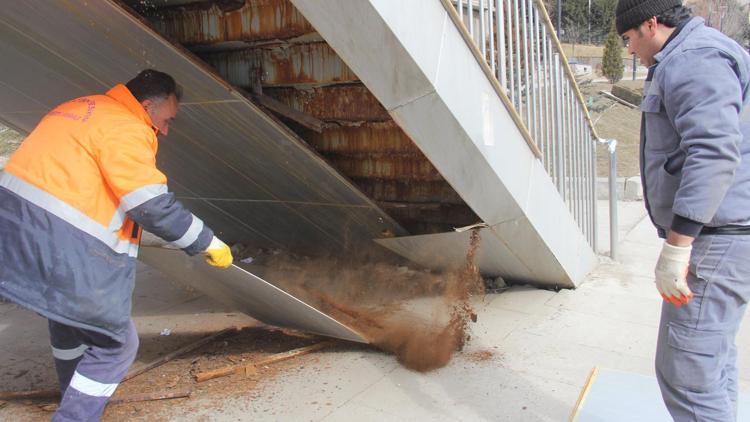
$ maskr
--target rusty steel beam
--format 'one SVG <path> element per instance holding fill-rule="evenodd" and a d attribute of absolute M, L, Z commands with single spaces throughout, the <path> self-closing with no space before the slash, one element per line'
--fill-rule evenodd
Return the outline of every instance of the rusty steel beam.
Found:
<path fill-rule="evenodd" d="M 469 207 L 464 204 L 421 203 L 387 202 L 382 202 L 380 201 L 376 203 L 385 211 L 396 218 L 400 221 L 409 222 L 421 222 L 427 224 L 443 224 L 452 225 L 452 227 L 462 227 L 480 222 L 479 218 Z"/>
<path fill-rule="evenodd" d="M 264 88 L 264 93 L 295 109 L 299 110 L 318 119 L 326 121 L 391 121 L 391 117 L 369 90 L 361 83 L 345 85 L 336 85 L 307 89 L 298 89 L 286 87 L 276 88 Z"/>
<path fill-rule="evenodd" d="M 408 154 L 414 157 L 421 157 L 426 160 L 421 152 L 392 120 L 384 122 L 365 122 L 354 125 L 327 124 L 321 133 L 304 133 L 304 139 L 319 152 L 323 154 L 336 154 L 340 155 L 388 153 Z"/>
<path fill-rule="evenodd" d="M 352 182 L 359 187 L 362 192 L 370 198 L 378 202 L 395 202 L 418 203 L 426 203 L 439 202 L 447 204 L 464 204 L 464 202 L 451 186 L 443 180 L 439 181 L 392 180 L 383 180 L 368 178 L 363 178 L 351 177 Z"/>
<path fill-rule="evenodd" d="M 442 177 L 431 163 L 420 156 L 388 154 L 366 154 L 361 156 L 327 156 L 327 161 L 334 167 L 349 177 L 363 177 L 380 179 L 397 180 L 441 181 Z"/>
<path fill-rule="evenodd" d="M 143 7 L 132 1 L 134 8 L 145 15 L 163 35 L 187 46 L 207 45 L 241 41 L 287 40 L 314 33 L 314 29 L 310 24 L 291 4 L 288 0 L 254 0 L 225 2 L 219 1 L 207 1 L 166 8 L 170 3 L 164 0 L 155 2 L 154 7 Z"/>
<path fill-rule="evenodd" d="M 284 118 L 289 119 L 306 128 L 318 133 L 322 132 L 323 128 L 324 122 L 297 110 L 273 98 L 263 94 L 255 94 L 251 97 L 259 104 Z"/>
<path fill-rule="evenodd" d="M 251 91 L 255 75 L 260 71 L 260 78 L 263 86 L 292 86 L 305 85 L 316 86 L 345 83 L 359 82 L 358 78 L 332 49 L 324 42 L 310 43 L 247 49 L 206 53 L 198 54 L 202 59 L 212 66 L 232 84 Z"/>

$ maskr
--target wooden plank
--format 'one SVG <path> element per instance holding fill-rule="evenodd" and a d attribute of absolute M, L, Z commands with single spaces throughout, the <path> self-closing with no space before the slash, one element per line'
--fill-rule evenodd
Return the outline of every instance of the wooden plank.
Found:
<path fill-rule="evenodd" d="M 323 121 L 290 107 L 287 105 L 269 96 L 262 94 L 253 94 L 252 97 L 255 100 L 261 105 L 280 115 L 293 121 L 305 127 L 318 133 L 321 133 L 323 128 Z"/>
<path fill-rule="evenodd" d="M 12 400 L 35 399 L 60 399 L 60 390 L 31 390 L 29 391 L 4 392 L 0 392 L 0 400 Z"/>
<path fill-rule="evenodd" d="M 149 363 L 134 365 L 128 372 L 121 382 L 124 382 L 152 369 L 162 365 L 177 357 L 194 350 L 226 334 L 239 331 L 238 327 L 231 327 L 223 330 L 182 347 L 155 360 Z"/>
<path fill-rule="evenodd" d="M 258 366 L 272 364 L 310 353 L 327 347 L 335 343 L 335 341 L 325 341 L 313 345 L 291 350 L 286 352 L 275 354 L 251 363 L 247 365 L 233 365 L 227 366 L 213 370 L 201 372 L 195 375 L 196 381 L 200 383 L 209 380 L 234 374 L 242 374 L 249 375 L 255 373 Z"/>
<path fill-rule="evenodd" d="M 192 393 L 192 389 L 182 389 L 184 390 L 167 391 L 163 391 L 148 393 L 144 393 L 125 395 L 114 395 L 109 402 L 109 404 L 115 404 L 162 400 L 180 398 L 190 397 Z"/>
<path fill-rule="evenodd" d="M 568 422 L 575 422 L 586 398 L 597 376 L 599 371 L 599 367 L 595 366 L 592 370 L 581 392 L 571 415 Z"/>

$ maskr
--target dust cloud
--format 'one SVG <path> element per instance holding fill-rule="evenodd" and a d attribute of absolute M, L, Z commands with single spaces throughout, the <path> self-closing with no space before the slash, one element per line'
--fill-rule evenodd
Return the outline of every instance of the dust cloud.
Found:
<path fill-rule="evenodd" d="M 260 276 L 360 333 L 372 344 L 385 351 L 393 353 L 401 364 L 416 371 L 425 372 L 445 366 L 455 352 L 461 350 L 470 337 L 469 323 L 477 319 L 471 303 L 472 296 L 484 294 L 484 286 L 475 262 L 481 239 L 478 230 L 471 233 L 465 265 L 454 272 L 439 273 L 383 263 L 366 263 L 337 259 L 313 259 L 279 254 L 266 260 Z"/>

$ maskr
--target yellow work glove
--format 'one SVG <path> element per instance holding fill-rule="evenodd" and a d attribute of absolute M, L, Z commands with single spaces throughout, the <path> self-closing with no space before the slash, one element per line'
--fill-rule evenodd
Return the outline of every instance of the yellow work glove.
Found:
<path fill-rule="evenodd" d="M 692 246 L 683 247 L 671 245 L 665 241 L 655 269 L 655 281 L 657 289 L 665 300 L 678 307 L 689 302 L 692 299 L 693 295 L 687 283 L 687 275 Z"/>
<path fill-rule="evenodd" d="M 228 268 L 233 262 L 233 258 L 229 246 L 214 236 L 209 246 L 204 252 L 206 255 L 206 260 L 210 265 L 222 268 Z"/>

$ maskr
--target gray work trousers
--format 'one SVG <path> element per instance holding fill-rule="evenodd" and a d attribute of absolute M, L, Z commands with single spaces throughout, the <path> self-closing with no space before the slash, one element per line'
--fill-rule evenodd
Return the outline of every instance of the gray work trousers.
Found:
<path fill-rule="evenodd" d="M 79 421 L 99 421 L 107 403 L 134 360 L 138 349 L 138 339 L 135 327 L 131 319 L 125 343 L 120 343 L 103 334 L 72 327 L 49 320 L 50 339 L 62 396 L 61 404 L 51 421 L 56 422 Z"/>
<path fill-rule="evenodd" d="M 738 386 L 737 352 L 735 338 L 750 296 L 750 235 L 701 235 L 694 241 L 687 280 L 694 297 L 689 303 L 678 308 L 668 302 L 663 302 L 655 363 L 657 377 L 665 404 L 675 421 L 736 421 Z"/>

